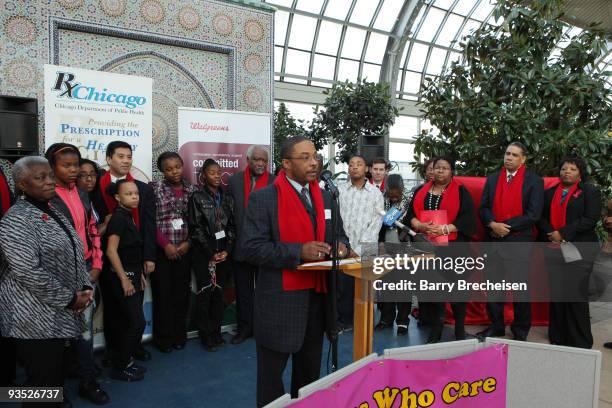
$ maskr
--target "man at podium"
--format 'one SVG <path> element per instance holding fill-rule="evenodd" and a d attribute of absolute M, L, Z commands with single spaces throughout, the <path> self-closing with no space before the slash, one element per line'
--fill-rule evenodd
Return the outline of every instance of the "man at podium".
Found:
<path fill-rule="evenodd" d="M 316 151 L 313 143 L 304 137 L 296 136 L 286 140 L 281 147 L 282 169 L 272 185 L 256 191 L 250 196 L 243 229 L 244 239 L 243 244 L 244 258 L 258 267 L 258 279 L 255 294 L 254 321 L 254 334 L 257 347 L 257 406 L 262 407 L 284 394 L 282 375 L 291 354 L 292 358 L 291 395 L 296 398 L 299 389 L 319 378 L 323 338 L 326 327 L 326 300 L 333 296 L 326 296 L 328 273 L 322 270 L 314 271 L 297 270 L 297 266 L 305 262 L 326 260 L 331 252 L 331 199 L 327 192 L 321 190 L 316 179 L 317 173 Z M 348 241 L 339 219 L 339 257 L 346 257 L 349 251 Z"/>

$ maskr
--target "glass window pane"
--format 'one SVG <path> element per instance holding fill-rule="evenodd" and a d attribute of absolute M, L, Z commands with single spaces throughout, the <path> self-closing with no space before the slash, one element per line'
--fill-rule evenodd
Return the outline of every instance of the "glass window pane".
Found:
<path fill-rule="evenodd" d="M 463 54 L 456 52 L 451 52 L 449 58 L 447 65 L 447 67 L 450 67 L 452 62 L 458 62 Z"/>
<path fill-rule="evenodd" d="M 436 44 L 446 46 L 450 46 L 462 23 L 464 18 L 454 14 L 450 14 L 439 35 L 437 41 L 436 39 Z"/>
<path fill-rule="evenodd" d="M 413 144 L 405 143 L 393 142 L 389 142 L 389 160 L 396 162 L 409 162 L 413 160 L 413 154 L 414 148 Z"/>
<path fill-rule="evenodd" d="M 284 82 L 288 82 L 298 84 L 306 85 L 308 84 L 307 80 L 294 78 L 285 76 L 284 78 Z"/>
<path fill-rule="evenodd" d="M 407 68 L 414 71 L 422 71 L 425 61 L 427 53 L 429 47 L 426 45 L 414 43 L 412 48 L 412 52 L 410 53 Z"/>
<path fill-rule="evenodd" d="M 385 1 L 377 17 L 374 27 L 377 29 L 388 31 L 391 31 L 396 21 L 400 11 L 403 4 L 403 0 L 385 0 Z"/>
<path fill-rule="evenodd" d="M 278 46 L 274 48 L 274 66 L 275 72 L 279 72 L 281 71 L 283 55 L 284 55 L 284 48 L 282 47 L 278 47 Z"/>
<path fill-rule="evenodd" d="M 316 48 L 316 52 L 329 54 L 332 55 L 337 55 L 338 51 L 339 42 L 341 34 L 342 26 L 336 23 L 326 21 L 322 21 L 319 32 Z"/>
<path fill-rule="evenodd" d="M 442 71 L 447 52 L 446 50 L 438 48 L 433 48 L 430 57 L 428 65 L 426 71 L 428 74 L 439 75 Z"/>
<path fill-rule="evenodd" d="M 378 3 L 378 0 L 358 0 L 353 11 L 350 18 L 350 22 L 362 25 L 369 26 L 372 19 Z"/>
<path fill-rule="evenodd" d="M 317 54 L 315 54 L 313 65 L 313 72 L 312 76 L 316 78 L 334 80 L 334 75 L 336 58 Z"/>
<path fill-rule="evenodd" d="M 472 32 L 478 29 L 481 25 L 481 23 L 475 20 L 470 19 L 466 24 L 459 38 L 457 39 L 462 42 L 462 38 L 466 36 Z"/>
<path fill-rule="evenodd" d="M 359 29 L 352 27 L 347 27 L 346 33 L 343 45 L 341 56 L 346 58 L 361 59 L 361 54 L 363 49 L 366 32 L 365 30 Z"/>
<path fill-rule="evenodd" d="M 439 129 L 430 123 L 428 119 L 422 118 L 421 121 L 421 131 L 425 130 L 429 131 L 433 134 L 435 135 L 439 135 Z"/>
<path fill-rule="evenodd" d="M 311 86 L 316 87 L 318 87 L 331 88 L 332 84 L 330 83 L 314 81 L 311 81 Z"/>
<path fill-rule="evenodd" d="M 376 33 L 371 33 L 369 38 L 368 47 L 365 58 L 366 61 L 381 64 L 385 53 L 388 40 L 388 36 Z"/>
<path fill-rule="evenodd" d="M 425 15 L 425 9 L 426 11 L 427 7 L 421 7 L 417 16 L 414 23 L 410 29 L 410 35 L 413 36 L 417 27 L 418 27 Z"/>
<path fill-rule="evenodd" d="M 289 42 L 289 46 L 305 50 L 311 50 L 316 26 L 316 19 L 295 14 L 294 13 Z"/>
<path fill-rule="evenodd" d="M 288 102 L 284 102 L 291 115 L 297 120 L 302 120 L 311 122 L 315 115 L 312 109 L 316 106 L 311 104 Z"/>
<path fill-rule="evenodd" d="M 406 71 L 404 83 L 404 92 L 408 93 L 415 94 L 419 93 L 421 80 L 421 74 L 416 72 Z"/>
<path fill-rule="evenodd" d="M 285 72 L 287 73 L 304 76 L 307 76 L 309 67 L 310 59 L 310 53 L 289 49 L 287 51 L 287 55 Z"/>
<path fill-rule="evenodd" d="M 364 63 L 363 67 L 362 68 L 362 74 L 361 78 L 363 79 L 367 79 L 368 82 L 379 82 L 381 66 L 380 65 L 370 64 Z"/>
<path fill-rule="evenodd" d="M 402 87 L 403 73 L 404 72 L 401 68 L 397 76 L 396 87 L 395 89 L 399 92 L 398 93 L 402 91 Z"/>
<path fill-rule="evenodd" d="M 419 117 L 404 116 L 400 116 L 396 118 L 395 123 L 391 126 L 389 130 L 389 134 L 390 138 L 399 139 L 411 139 L 417 136 L 418 130 Z"/>
<path fill-rule="evenodd" d="M 317 14 L 320 14 L 323 2 L 323 0 L 299 0 L 297 5 L 296 8 L 305 11 Z"/>
<path fill-rule="evenodd" d="M 450 8 L 454 1 L 455 0 L 436 0 L 434 4 L 434 6 L 447 10 Z M 462 1 L 466 1 L 468 0 L 464 0 Z"/>
<path fill-rule="evenodd" d="M 289 13 L 280 10 L 275 12 L 275 24 L 274 28 L 275 42 L 276 45 L 283 45 L 284 47 L 286 33 L 288 22 Z"/>
<path fill-rule="evenodd" d="M 417 34 L 417 39 L 430 42 L 433 38 L 443 20 L 445 13 L 444 11 L 438 9 L 432 8 L 429 12 L 426 17 L 423 25 Z"/>
<path fill-rule="evenodd" d="M 473 7 L 477 0 L 460 0 L 452 11 L 455 13 L 465 16 L 468 14 Z"/>
<path fill-rule="evenodd" d="M 334 18 L 338 19 L 345 20 L 353 0 L 334 0 L 329 2 L 324 13 L 324 15 Z"/>
<path fill-rule="evenodd" d="M 293 0 L 266 0 L 267 3 L 284 6 L 287 7 L 291 7 L 293 2 Z"/>
<path fill-rule="evenodd" d="M 480 21 L 484 21 L 489 15 L 493 9 L 494 7 L 490 0 L 482 0 L 480 4 L 471 17 L 475 19 Z"/>
<path fill-rule="evenodd" d="M 359 66 L 359 63 L 351 60 L 341 59 L 339 66 L 338 75 L 337 81 L 343 81 L 348 80 L 356 83 Z"/>

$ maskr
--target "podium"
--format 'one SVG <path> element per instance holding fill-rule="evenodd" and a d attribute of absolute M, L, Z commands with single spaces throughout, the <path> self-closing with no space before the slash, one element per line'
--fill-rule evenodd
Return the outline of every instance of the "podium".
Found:
<path fill-rule="evenodd" d="M 376 274 L 373 271 L 373 260 L 361 262 L 354 258 L 352 263 L 344 263 L 338 266 L 343 273 L 355 278 L 354 295 L 353 356 L 353 361 L 356 361 L 372 353 L 373 345 L 374 309 L 374 295 L 372 285 L 373 281 L 381 278 L 394 269 L 385 269 L 382 273 Z M 301 270 L 327 270 L 331 269 L 331 261 L 325 262 L 318 262 L 297 266 Z"/>

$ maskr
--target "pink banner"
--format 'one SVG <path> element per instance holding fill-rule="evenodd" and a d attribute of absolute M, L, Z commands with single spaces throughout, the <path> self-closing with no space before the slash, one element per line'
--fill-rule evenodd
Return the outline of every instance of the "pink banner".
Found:
<path fill-rule="evenodd" d="M 506 407 L 507 353 L 507 345 L 495 345 L 466 355 L 450 359 L 414 361 L 410 360 L 383 360 L 370 363 L 329 387 L 312 394 L 304 399 L 290 405 L 293 408 L 347 407 L 366 408 L 410 408 L 433 407 L 473 408 L 477 407 L 498 408 Z"/>

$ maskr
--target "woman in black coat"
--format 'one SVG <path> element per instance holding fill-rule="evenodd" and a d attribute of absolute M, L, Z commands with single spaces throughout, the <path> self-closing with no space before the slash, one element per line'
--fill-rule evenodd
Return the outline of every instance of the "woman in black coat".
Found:
<path fill-rule="evenodd" d="M 473 201 L 467 189 L 453 180 L 455 161 L 449 158 L 441 157 L 433 160 L 434 170 L 434 178 L 416 190 L 405 220 L 414 230 L 425 234 L 431 239 L 444 235 L 448 236 L 448 242 L 469 242 L 476 231 L 476 220 Z M 431 331 L 427 343 L 435 343 L 440 341 L 444 322 L 446 315 L 445 302 L 425 303 L 425 311 L 431 324 Z M 452 302 L 451 304 L 455 321 L 455 336 L 457 340 L 463 340 L 466 336 L 464 325 L 466 313 L 466 303 Z M 427 211 L 447 210 L 447 224 L 437 224 L 432 221 L 425 221 Z M 437 256 L 443 257 L 444 247 L 440 247 Z"/>
<path fill-rule="evenodd" d="M 195 191 L 191 196 L 188 203 L 188 223 L 189 235 L 193 250 L 193 265 L 198 289 L 196 301 L 197 315 L 196 320 L 199 332 L 200 340 L 207 351 L 214 351 L 225 342 L 221 334 L 221 326 L 224 310 L 222 286 L 225 280 L 227 261 L 232 251 L 236 235 L 236 231 L 233 215 L 233 200 L 231 195 L 225 193 L 221 187 L 221 169 L 218 163 L 211 159 L 206 159 L 200 173 L 200 179 L 203 185 L 201 190 Z"/>
<path fill-rule="evenodd" d="M 557 300 L 550 303 L 549 338 L 551 344 L 556 344 L 591 349 L 593 342 L 590 324 L 589 307 L 587 296 L 588 278 L 595 257 L 599 248 L 598 238 L 595 229 L 601 213 L 601 193 L 597 188 L 587 183 L 586 165 L 582 159 L 577 157 L 567 157 L 561 160 L 559 168 L 560 184 L 545 191 L 543 214 L 538 226 L 541 241 L 554 243 L 571 242 L 577 247 L 581 254 L 582 260 L 565 264 L 560 250 L 556 247 L 548 251 L 547 263 L 552 282 L 551 300 Z"/>

